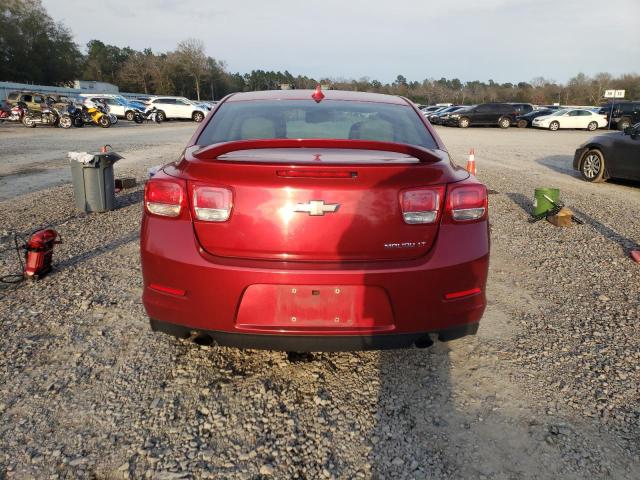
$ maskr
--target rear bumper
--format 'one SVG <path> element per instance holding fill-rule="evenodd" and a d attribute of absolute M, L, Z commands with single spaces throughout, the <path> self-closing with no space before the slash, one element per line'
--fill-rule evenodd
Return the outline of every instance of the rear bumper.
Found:
<path fill-rule="evenodd" d="M 432 341 L 431 335 L 441 341 L 448 341 L 476 334 L 479 324 L 473 323 L 434 332 L 424 332 L 400 334 L 360 335 L 312 335 L 244 334 L 205 330 L 194 330 L 180 325 L 149 319 L 152 331 L 165 333 L 180 338 L 188 338 L 193 335 L 201 337 L 206 336 L 215 345 L 248 349 L 255 349 L 302 352 L 329 352 L 394 349 L 409 348 L 413 346 L 425 347 L 431 345 Z"/>
<path fill-rule="evenodd" d="M 196 239 L 190 220 L 166 219 L 144 215 L 141 234 L 141 261 L 144 284 L 143 302 L 154 329 L 166 331 L 170 325 L 181 337 L 187 332 L 204 332 L 220 344 L 255 348 L 297 350 L 349 350 L 409 347 L 430 333 L 446 339 L 474 333 L 486 306 L 485 290 L 489 258 L 488 221 L 470 224 L 441 224 L 435 243 L 428 254 L 415 260 L 330 265 L 299 262 L 271 262 L 214 257 L 203 251 Z M 305 318 L 305 311 L 296 318 L 293 310 L 302 304 L 269 302 L 270 297 L 252 296 L 251 291 L 264 290 L 263 286 L 299 286 L 300 290 L 314 288 L 322 292 L 341 289 L 365 292 L 364 296 L 353 296 L 351 302 L 354 321 L 342 321 L 346 303 L 328 298 L 322 306 L 327 318 Z M 475 293 L 446 299 L 444 295 L 476 289 Z M 342 318 L 335 326 L 332 322 L 339 311 Z"/>

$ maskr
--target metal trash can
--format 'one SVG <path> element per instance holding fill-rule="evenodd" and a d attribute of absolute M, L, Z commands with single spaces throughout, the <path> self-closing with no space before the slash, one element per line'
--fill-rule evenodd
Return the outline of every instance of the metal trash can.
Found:
<path fill-rule="evenodd" d="M 87 162 L 71 159 L 72 184 L 73 183 L 75 205 L 80 210 L 86 212 L 103 212 L 112 210 L 115 203 L 115 185 L 113 167 L 114 163 L 123 157 L 113 152 L 108 152 L 104 153 L 92 153 L 93 158 Z"/>

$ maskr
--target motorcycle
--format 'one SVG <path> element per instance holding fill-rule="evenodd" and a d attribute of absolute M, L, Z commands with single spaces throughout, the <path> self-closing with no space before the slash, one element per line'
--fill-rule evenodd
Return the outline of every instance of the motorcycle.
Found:
<path fill-rule="evenodd" d="M 60 126 L 63 128 L 70 128 L 71 126 L 78 127 L 83 127 L 84 123 L 82 109 L 78 107 L 72 103 L 68 103 L 66 110 L 61 116 L 60 121 Z"/>
<path fill-rule="evenodd" d="M 26 103 L 22 102 L 18 102 L 15 106 L 12 107 L 10 111 L 10 116 L 5 120 L 20 122 L 26 113 L 28 109 Z"/>
<path fill-rule="evenodd" d="M 109 115 L 105 113 L 104 108 L 98 105 L 90 107 L 84 105 L 82 106 L 83 120 L 84 124 L 93 124 L 98 125 L 103 128 L 109 128 L 112 123 Z"/>
<path fill-rule="evenodd" d="M 56 127 L 59 126 L 60 114 L 58 110 L 53 106 L 52 102 L 48 101 L 43 103 L 40 112 L 29 111 L 22 117 L 22 122 L 25 127 L 34 128 L 38 125 L 48 125 Z"/>
<path fill-rule="evenodd" d="M 140 112 L 140 116 L 143 117 L 144 120 L 157 123 L 161 123 L 162 121 L 162 117 L 158 115 L 158 110 L 156 106 L 149 108 L 144 112 Z M 138 122 L 136 119 L 136 123 L 142 123 L 142 121 Z"/>
<path fill-rule="evenodd" d="M 23 102 L 18 102 L 17 104 L 9 109 L 7 108 L 0 108 L 0 123 L 7 121 L 16 122 L 21 121 L 24 115 L 27 110 L 27 105 Z"/>

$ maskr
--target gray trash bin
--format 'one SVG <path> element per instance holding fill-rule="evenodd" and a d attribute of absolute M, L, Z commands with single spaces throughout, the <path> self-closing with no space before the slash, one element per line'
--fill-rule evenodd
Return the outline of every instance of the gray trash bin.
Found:
<path fill-rule="evenodd" d="M 122 157 L 116 153 L 112 152 L 105 153 L 95 153 L 92 160 L 86 163 L 71 159 L 72 184 L 73 182 L 75 204 L 78 209 L 85 212 L 105 212 L 113 209 L 115 201 L 115 184 L 114 179 L 113 164 Z"/>

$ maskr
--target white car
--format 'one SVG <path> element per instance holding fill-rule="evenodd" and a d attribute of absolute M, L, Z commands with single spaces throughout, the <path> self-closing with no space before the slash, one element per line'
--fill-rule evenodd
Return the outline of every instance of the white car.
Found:
<path fill-rule="evenodd" d="M 107 105 L 110 114 L 114 114 L 118 118 L 125 118 L 130 121 L 134 120 L 136 110 L 137 111 L 143 111 L 144 109 L 142 104 L 133 103 L 119 95 L 111 94 L 80 94 L 79 97 L 84 98 L 89 98 L 94 102 L 99 101 Z"/>
<path fill-rule="evenodd" d="M 546 128 L 553 131 L 560 129 L 585 129 L 591 131 L 607 126 L 607 120 L 605 116 L 586 109 L 561 109 L 552 114 L 538 117 L 533 120 L 532 126 L 539 128 Z"/>
<path fill-rule="evenodd" d="M 182 97 L 172 97 L 165 96 L 161 97 L 151 97 L 147 103 L 149 108 L 156 107 L 158 110 L 157 117 L 163 121 L 166 119 L 191 119 L 197 122 L 201 122 L 206 116 L 209 111 L 206 107 L 202 106 Z"/>

